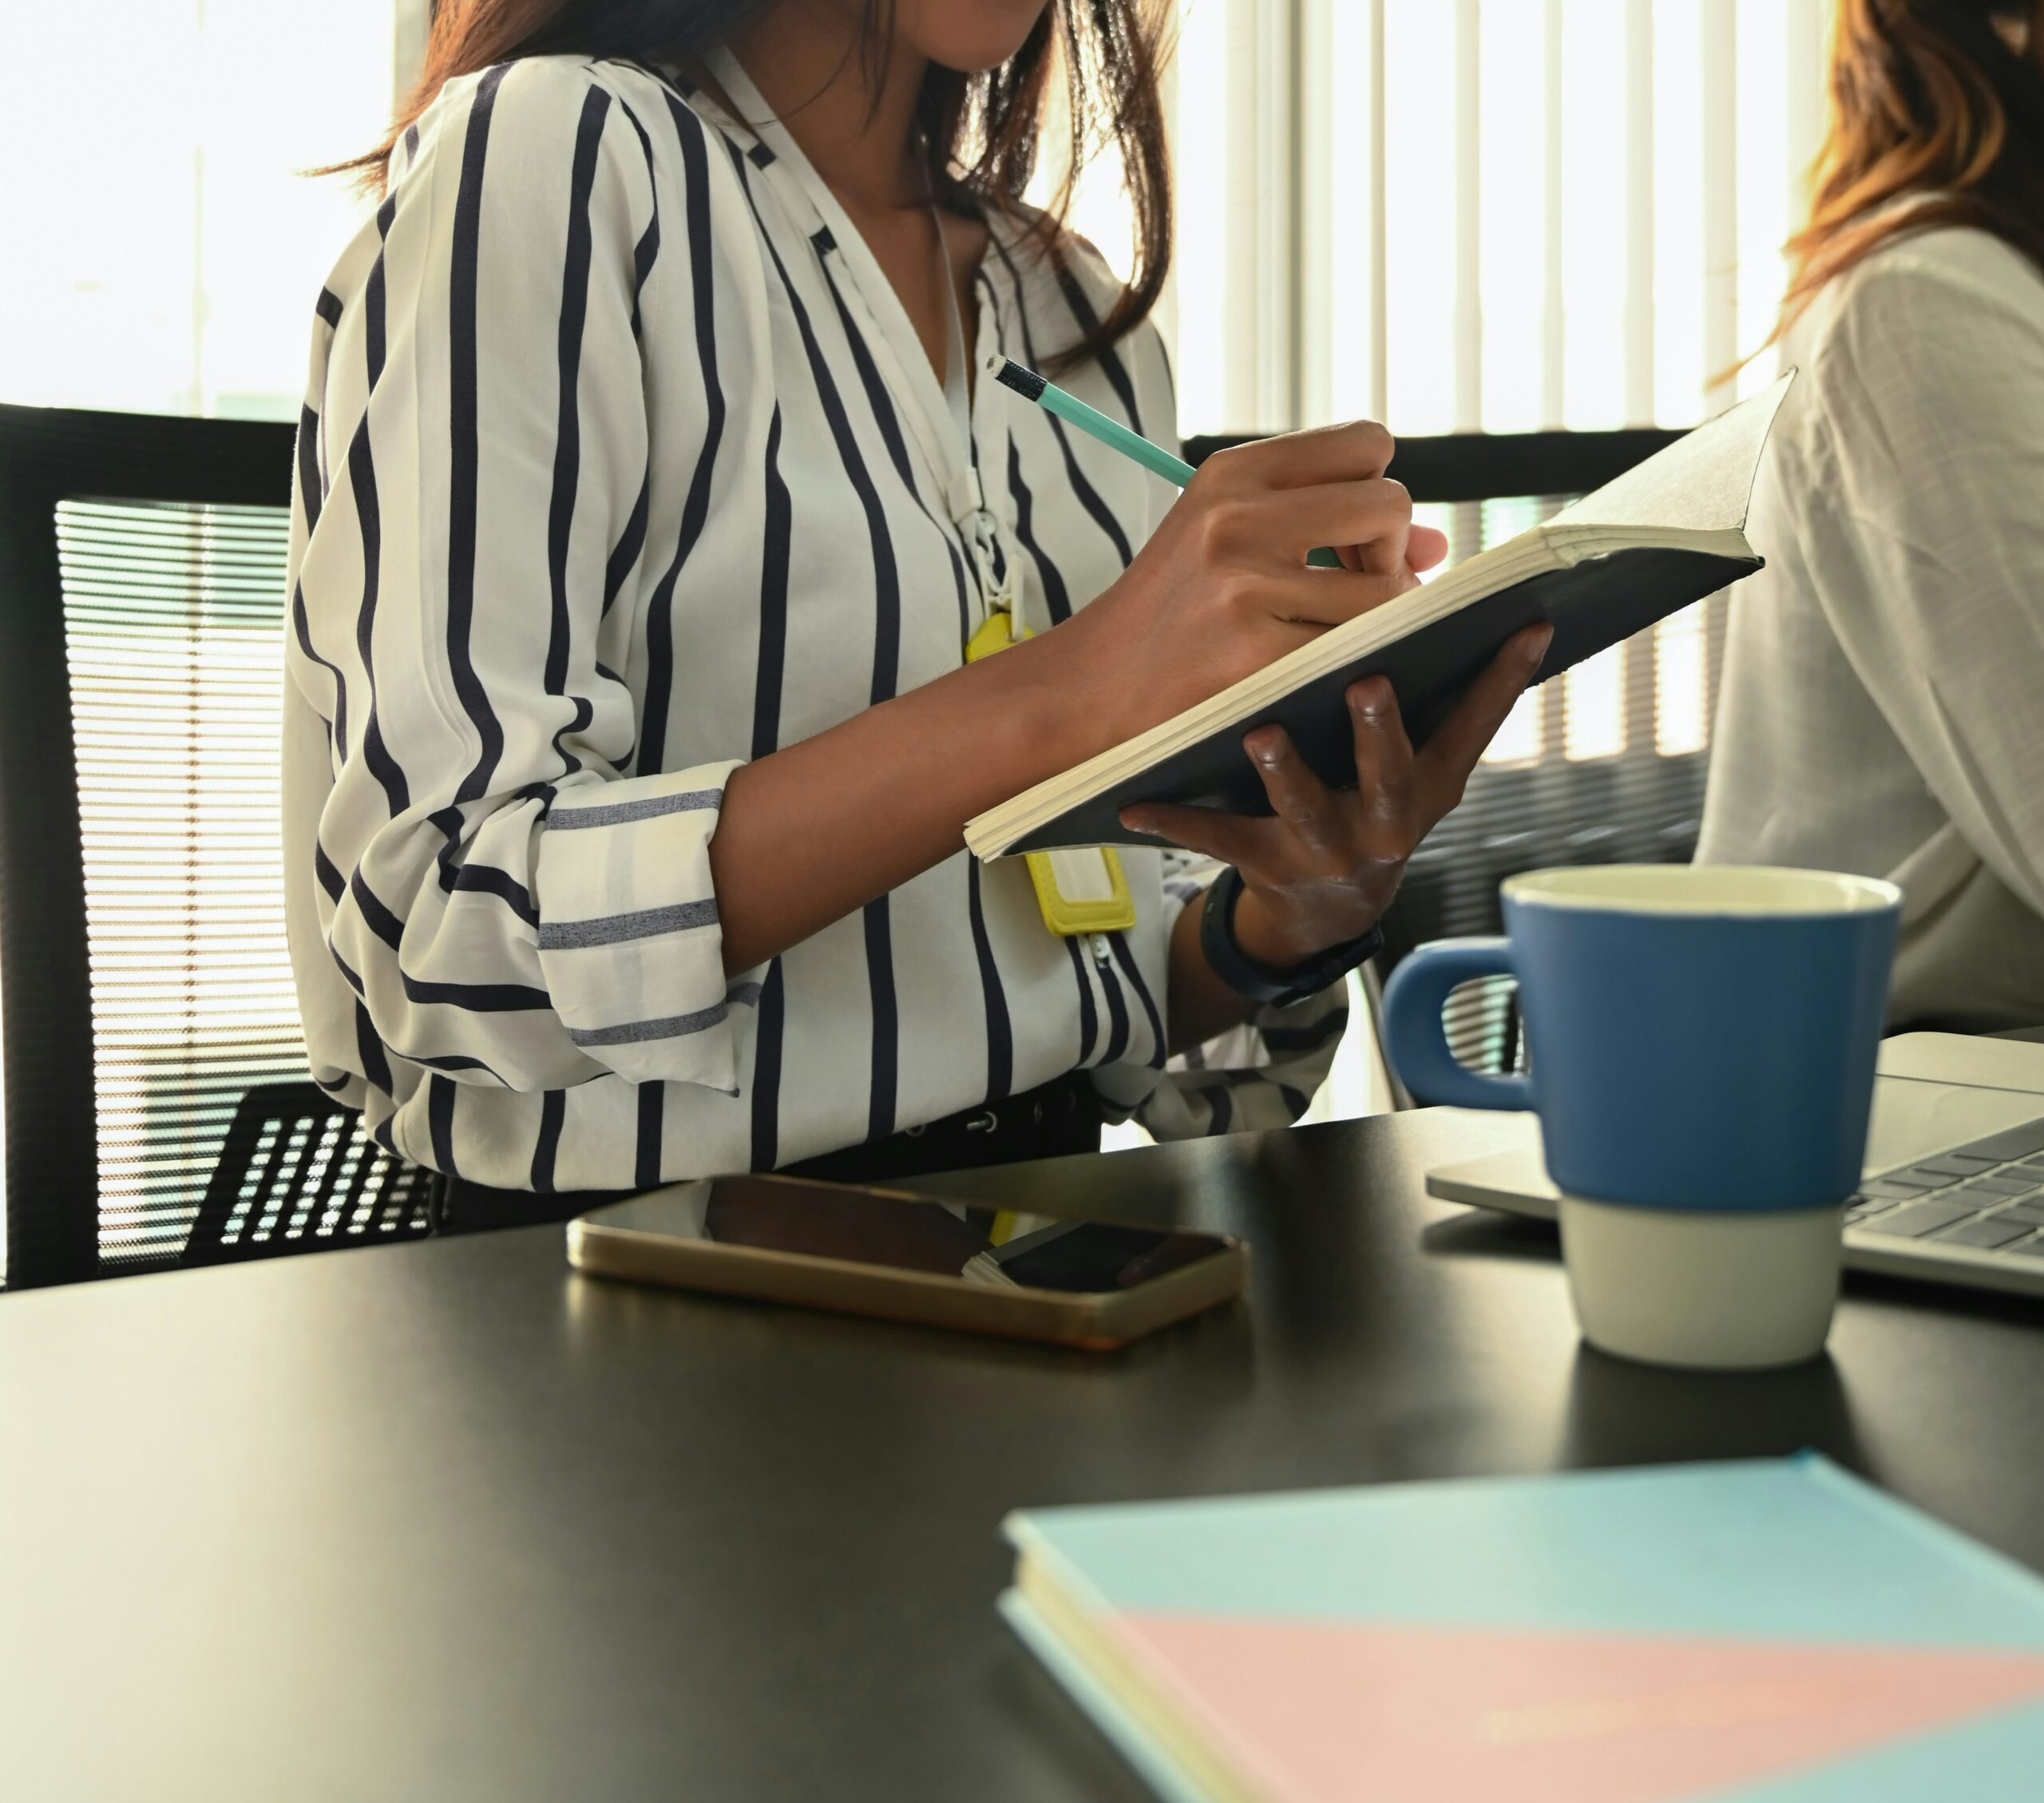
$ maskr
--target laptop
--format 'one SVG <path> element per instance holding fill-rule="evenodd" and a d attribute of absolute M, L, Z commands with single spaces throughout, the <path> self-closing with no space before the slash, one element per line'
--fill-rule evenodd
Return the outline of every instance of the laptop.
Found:
<path fill-rule="evenodd" d="M 1862 1185 L 1846 1205 L 1843 1258 L 1847 1269 L 2044 1298 L 2044 1044 L 1920 1032 L 1887 1040 L 1880 1052 Z M 1427 1175 L 1427 1191 L 1439 1199 L 1552 1219 L 1559 1199 L 1543 1163 L 1537 1121 L 1523 1116 L 1524 1143 L 1516 1149 L 1436 1167 Z"/>

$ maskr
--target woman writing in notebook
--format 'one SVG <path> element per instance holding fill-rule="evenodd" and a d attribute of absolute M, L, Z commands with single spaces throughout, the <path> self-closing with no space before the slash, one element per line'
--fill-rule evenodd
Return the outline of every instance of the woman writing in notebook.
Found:
<path fill-rule="evenodd" d="M 1812 866 L 1891 878 L 1906 895 L 1889 1010 L 1891 1025 L 1979 1030 L 2044 1023 L 2044 5 L 2035 0 L 1840 0 L 1831 48 L 1832 115 L 1808 225 L 1789 245 L 1794 271 L 1782 329 L 1784 361 L 1801 367 L 1775 426 L 1747 530 L 1768 568 L 1739 588 L 1733 603 L 1699 857 L 1710 862 Z"/>
<path fill-rule="evenodd" d="M 1124 855 L 1122 894 L 1097 858 L 1039 890 L 1020 858 L 981 867 L 961 850 L 963 822 L 1409 587 L 1444 549 L 1384 474 L 1392 442 L 1370 423 L 1285 437 L 1213 459 L 1185 495 L 972 371 L 992 351 L 1038 369 L 1138 432 L 1169 432 L 1175 405 L 1150 309 L 1164 274 L 1170 219 L 1153 21 L 1139 1 L 1001 0 L 465 0 L 440 7 L 421 86 L 366 170 L 383 198 L 322 291 L 299 455 L 285 798 L 293 957 L 315 1072 L 392 1147 L 450 1174 L 458 1215 L 517 1219 L 520 1191 L 567 1197 L 748 1167 L 867 1177 L 1075 1148 L 1131 1111 L 1167 1135 L 1295 1119 L 1333 1054 L 1344 989 L 1413 845 L 1447 808 L 1539 660 L 1539 635 L 1515 642 L 1416 755 L 1380 683 L 1351 692 L 1357 788 L 1326 791 L 1275 728 L 1246 738 L 1276 812 L 1267 820 L 1153 810 L 1129 822 L 1230 867 L 1204 946 L 1195 858 L 1163 849 Z M 1020 200 L 1054 74 L 1068 81 L 1073 145 L 1115 138 L 1139 222 L 1134 281 Z M 1106 893 L 1118 913 L 1075 934 L 1072 904 Z M 1340 569 L 1306 566 L 1317 545 L 1343 546 Z"/>

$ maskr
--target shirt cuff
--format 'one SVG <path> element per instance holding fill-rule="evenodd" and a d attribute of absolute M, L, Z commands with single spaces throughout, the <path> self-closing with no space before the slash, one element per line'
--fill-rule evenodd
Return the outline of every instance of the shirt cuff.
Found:
<path fill-rule="evenodd" d="M 629 1081 L 688 1081 L 730 1092 L 737 1088 L 735 1040 L 729 1008 L 745 998 L 726 984 L 721 928 L 708 857 L 733 760 L 650 777 L 595 783 L 560 793 L 549 810 L 537 854 L 538 955 L 553 1005 L 578 1049 Z"/>

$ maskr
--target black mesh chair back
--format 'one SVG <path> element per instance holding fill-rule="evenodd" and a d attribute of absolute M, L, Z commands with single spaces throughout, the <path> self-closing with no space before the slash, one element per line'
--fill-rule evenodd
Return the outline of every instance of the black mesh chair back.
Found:
<path fill-rule="evenodd" d="M 1697 843 L 1725 606 L 1720 594 L 1534 691 L 1516 743 L 1501 737 L 1497 750 L 1519 753 L 1479 767 L 1460 806 L 1439 824 L 1410 862 L 1396 899 L 1381 924 L 1386 944 L 1365 979 L 1373 1003 L 1395 965 L 1416 946 L 1437 938 L 1501 933 L 1500 882 L 1525 870 L 1554 866 L 1688 861 Z M 1517 533 L 1675 440 L 1675 431 L 1619 431 L 1400 439 L 1391 470 L 1412 493 L 1417 515 L 1447 529 L 1455 562 Z M 1444 1014 L 1450 1047 L 1472 1068 L 1499 1072 L 1520 1066 L 1524 1050 L 1511 980 L 1495 977 L 1464 985 L 1450 996 Z M 1195 457 L 1229 440 L 1196 441 Z"/>
<path fill-rule="evenodd" d="M 353 1123 L 308 1082 L 283 935 L 277 775 L 291 434 L 286 425 L 0 407 L 0 1057 L 4 1057 L 7 1286 L 13 1288 L 429 1230 L 430 1184 L 373 1146 L 357 1150 Z"/>
<path fill-rule="evenodd" d="M 337 1104 L 311 1081 L 264 1084 L 245 1092 L 236 1108 L 180 1262 L 184 1266 L 244 1260 L 334 1245 L 414 1237 L 434 1217 L 437 1179 L 433 1173 L 394 1159 L 359 1131 L 358 1115 Z"/>

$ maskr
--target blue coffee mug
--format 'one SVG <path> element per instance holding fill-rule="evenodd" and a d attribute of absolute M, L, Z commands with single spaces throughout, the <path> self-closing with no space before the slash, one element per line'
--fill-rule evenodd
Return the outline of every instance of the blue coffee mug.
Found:
<path fill-rule="evenodd" d="M 1549 1175 L 1565 1195 L 1638 1207 L 1721 1212 L 1809 1210 L 1837 1204 L 1859 1184 L 1901 898 L 1892 884 L 1848 874 L 1729 866 L 1612 866 L 1535 872 L 1509 879 L 1502 890 L 1507 938 L 1449 941 L 1421 947 L 1396 967 L 1384 998 L 1385 1040 L 1392 1064 L 1417 1100 L 1475 1108 L 1534 1111 L 1540 1119 Z M 1452 1057 L 1444 1032 L 1442 1005 L 1457 985 L 1496 974 L 1517 979 L 1531 1075 L 1477 1074 Z"/>

